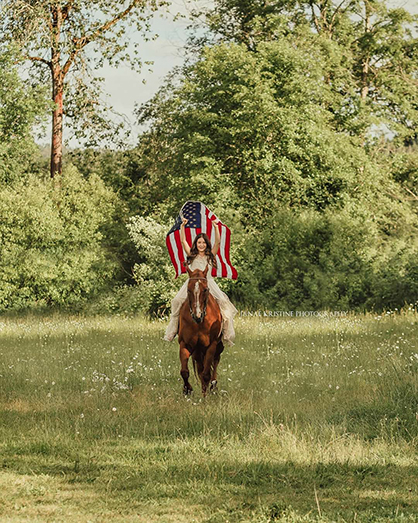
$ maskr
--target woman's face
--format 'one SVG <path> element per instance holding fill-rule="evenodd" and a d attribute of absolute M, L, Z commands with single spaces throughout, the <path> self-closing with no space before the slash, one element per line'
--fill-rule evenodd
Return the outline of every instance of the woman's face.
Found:
<path fill-rule="evenodd" d="M 198 239 L 196 243 L 197 249 L 199 253 L 204 253 L 206 249 L 206 242 L 203 237 L 202 237 Z"/>

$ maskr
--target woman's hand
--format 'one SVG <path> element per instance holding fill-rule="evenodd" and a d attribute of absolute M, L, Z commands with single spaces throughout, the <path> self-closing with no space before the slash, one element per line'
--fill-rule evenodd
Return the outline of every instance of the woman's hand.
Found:
<path fill-rule="evenodd" d="M 180 236 L 181 242 L 185 251 L 187 256 L 190 256 L 190 248 L 187 242 L 185 234 L 185 226 L 188 222 L 188 220 L 187 219 L 183 217 L 182 222 L 180 228 Z"/>
<path fill-rule="evenodd" d="M 217 217 L 214 221 L 213 219 L 213 223 L 215 226 L 215 241 L 212 249 L 212 253 L 215 257 L 219 249 L 220 243 L 220 234 L 219 225 L 220 221 Z"/>

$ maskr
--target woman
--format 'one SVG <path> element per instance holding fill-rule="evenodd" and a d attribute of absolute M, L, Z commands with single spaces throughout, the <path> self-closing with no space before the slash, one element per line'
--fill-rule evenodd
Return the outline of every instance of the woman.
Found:
<path fill-rule="evenodd" d="M 230 301 L 228 297 L 218 286 L 211 274 L 212 267 L 216 267 L 216 261 L 215 257 L 218 251 L 220 244 L 219 220 L 217 218 L 213 223 L 215 226 L 215 242 L 213 248 L 207 235 L 203 233 L 197 235 L 191 248 L 186 240 L 184 228 L 188 220 L 184 217 L 180 229 L 180 236 L 182 244 L 187 256 L 187 263 L 192 271 L 197 269 L 204 270 L 208 264 L 209 268 L 207 274 L 207 278 L 209 290 L 216 300 L 220 308 L 223 321 L 222 328 L 223 341 L 230 345 L 234 345 L 235 333 L 233 323 L 233 318 L 238 311 Z M 178 293 L 172 301 L 172 311 L 170 321 L 164 337 L 165 341 L 172 341 L 178 332 L 179 315 L 181 307 L 187 298 L 187 288 L 188 282 L 186 281 Z"/>

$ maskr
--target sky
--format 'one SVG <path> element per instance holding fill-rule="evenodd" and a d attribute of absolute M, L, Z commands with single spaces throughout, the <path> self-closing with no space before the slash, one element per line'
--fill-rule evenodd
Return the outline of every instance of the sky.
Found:
<path fill-rule="evenodd" d="M 136 105 L 147 102 L 158 90 L 167 74 L 175 67 L 184 63 L 184 49 L 189 33 L 187 29 L 191 22 L 188 16 L 192 5 L 208 5 L 210 1 L 202 0 L 195 1 L 183 0 L 171 0 L 168 12 L 155 14 L 151 24 L 151 34 L 158 34 L 157 39 L 148 42 L 144 41 L 141 45 L 141 58 L 143 62 L 151 61 L 154 65 L 143 65 L 141 73 L 134 72 L 127 66 L 122 66 L 115 68 L 105 65 L 97 74 L 104 79 L 103 90 L 106 95 L 106 102 L 113 107 L 116 112 L 124 116 L 124 120 L 128 122 L 132 132 L 132 146 L 137 142 L 137 136 L 141 129 L 135 122 L 134 110 Z M 80 144 L 74 139 L 69 142 L 70 147 L 75 147 Z"/>
<path fill-rule="evenodd" d="M 103 87 L 107 97 L 107 101 L 118 113 L 123 114 L 132 131 L 131 145 L 135 145 L 137 136 L 141 129 L 135 122 L 134 110 L 136 104 L 145 103 L 156 93 L 163 82 L 165 76 L 171 71 L 173 67 L 181 65 L 184 61 L 184 47 L 188 36 L 187 27 L 191 22 L 186 18 L 191 6 L 197 3 L 186 0 L 172 0 L 168 13 L 164 15 L 156 14 L 152 22 L 152 31 L 159 35 L 155 40 L 143 43 L 141 56 L 144 61 L 154 61 L 153 67 L 144 65 L 141 73 L 134 72 L 124 65 L 116 69 L 106 66 L 100 71 L 100 76 L 105 78 Z M 418 14 L 418 0 L 389 0 L 388 4 L 392 7 L 402 7 L 413 13 Z M 69 145 L 75 148 L 78 144 L 75 140 L 71 140 Z M 180 13 L 184 17 L 174 20 L 175 13 Z M 200 0 L 201 4 L 205 0 Z M 151 73 L 148 69 L 152 69 Z"/>

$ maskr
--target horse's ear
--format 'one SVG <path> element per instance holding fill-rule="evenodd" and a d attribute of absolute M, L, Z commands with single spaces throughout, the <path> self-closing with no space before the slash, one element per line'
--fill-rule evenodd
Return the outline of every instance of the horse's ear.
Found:
<path fill-rule="evenodd" d="M 208 264 L 203 272 L 204 277 L 206 278 L 209 267 Z"/>
<path fill-rule="evenodd" d="M 190 278 L 192 274 L 192 272 L 189 267 L 187 267 L 187 271 Z"/>

